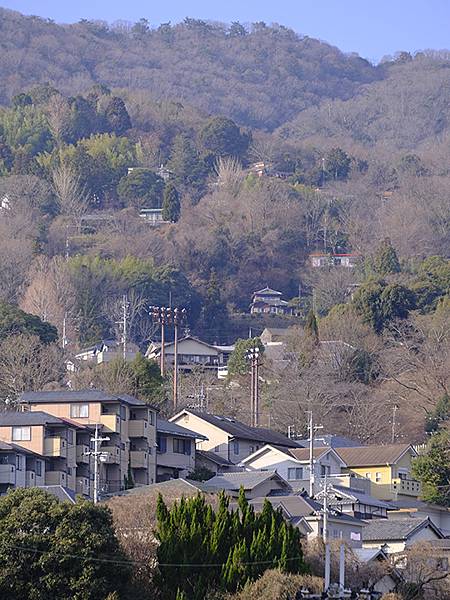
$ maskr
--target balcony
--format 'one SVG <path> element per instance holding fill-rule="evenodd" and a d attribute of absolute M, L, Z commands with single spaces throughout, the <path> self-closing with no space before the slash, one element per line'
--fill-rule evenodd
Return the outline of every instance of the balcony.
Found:
<path fill-rule="evenodd" d="M 132 468 L 147 468 L 148 464 L 148 455 L 147 451 L 135 450 L 130 452 L 130 459 Z"/>
<path fill-rule="evenodd" d="M 120 448 L 117 446 L 108 446 L 102 445 L 99 450 L 105 455 L 105 459 L 101 461 L 107 464 L 120 464 Z"/>
<path fill-rule="evenodd" d="M 49 457 L 60 457 L 67 458 L 67 445 L 66 440 L 60 437 L 45 437 L 44 440 L 44 456 Z"/>
<path fill-rule="evenodd" d="M 46 471 L 45 476 L 45 485 L 56 485 L 67 486 L 67 473 L 60 471 Z"/>
<path fill-rule="evenodd" d="M 399 495 L 404 495 L 411 496 L 416 498 L 420 495 L 422 490 L 421 483 L 415 480 L 409 479 L 405 479 L 397 478 L 392 480 L 392 491 Z"/>
<path fill-rule="evenodd" d="M 130 420 L 128 423 L 128 434 L 130 438 L 143 437 L 147 438 L 148 434 L 148 421 L 141 419 L 143 420 Z"/>
<path fill-rule="evenodd" d="M 27 488 L 31 487 L 35 487 L 37 485 L 36 480 L 36 476 L 34 471 L 26 471 L 26 486 Z"/>
<path fill-rule="evenodd" d="M 88 496 L 90 495 L 90 490 L 89 479 L 84 477 L 77 477 L 76 480 L 76 493 Z"/>
<path fill-rule="evenodd" d="M 87 454 L 91 451 L 88 445 L 81 444 L 76 446 L 76 462 L 78 463 L 85 464 L 89 464 L 90 458 L 91 457 Z"/>
<path fill-rule="evenodd" d="M 103 426 L 104 432 L 115 433 L 120 433 L 120 417 L 116 414 L 102 414 L 100 417 L 100 422 Z"/>
<path fill-rule="evenodd" d="M 0 464 L 0 484 L 15 484 L 16 479 L 15 474 L 15 466 L 7 464 Z"/>

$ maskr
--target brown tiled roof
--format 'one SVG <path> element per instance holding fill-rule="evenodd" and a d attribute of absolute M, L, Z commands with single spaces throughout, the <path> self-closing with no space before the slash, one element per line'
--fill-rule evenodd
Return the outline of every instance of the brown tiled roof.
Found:
<path fill-rule="evenodd" d="M 394 464 L 398 459 L 411 445 L 405 444 L 392 444 L 390 445 L 375 445 L 355 447 L 335 448 L 336 451 L 348 467 L 364 467 Z"/>
<path fill-rule="evenodd" d="M 292 448 L 286 449 L 280 448 L 280 450 L 284 450 L 288 454 L 300 461 L 305 461 L 309 460 L 310 453 L 309 448 Z M 328 447 L 321 447 L 317 448 L 314 448 L 313 453 L 313 458 L 317 459 L 319 458 L 331 449 Z"/>

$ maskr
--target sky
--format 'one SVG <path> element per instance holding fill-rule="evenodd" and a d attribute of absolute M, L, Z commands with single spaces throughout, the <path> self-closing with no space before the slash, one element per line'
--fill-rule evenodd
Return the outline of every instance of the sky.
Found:
<path fill-rule="evenodd" d="M 175 23 L 181 21 L 186 17 L 225 22 L 239 21 L 245 23 L 264 21 L 269 24 L 275 22 L 288 26 L 299 33 L 324 40 L 338 47 L 345 52 L 355 52 L 376 63 L 384 56 L 403 50 L 412 52 L 425 49 L 450 49 L 450 0 L 215 0 L 125 0 L 0 0 L 0 5 L 30 15 L 36 15 L 52 19 L 60 23 L 69 23 L 84 19 L 99 19 L 111 22 L 121 19 L 134 22 L 143 17 L 147 18 L 153 27 L 168 21 Z"/>

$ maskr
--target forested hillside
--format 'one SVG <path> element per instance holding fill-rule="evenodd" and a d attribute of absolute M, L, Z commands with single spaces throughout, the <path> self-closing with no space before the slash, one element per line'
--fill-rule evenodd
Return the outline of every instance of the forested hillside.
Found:
<path fill-rule="evenodd" d="M 450 339 L 449 313 L 450 265 L 450 54 L 443 52 L 401 53 L 378 66 L 280 26 L 213 24 L 191 19 L 154 28 L 146 22 L 110 25 L 85 21 L 67 26 L 1 9 L 0 26 L 0 397 L 13 398 L 23 391 L 64 382 L 63 361 L 81 347 L 108 338 L 119 338 L 123 295 L 127 296 L 130 314 L 128 336 L 142 351 L 158 336 L 147 307 L 169 303 L 188 308 L 188 330 L 209 342 L 229 344 L 270 324 L 295 326 L 282 379 L 267 358 L 267 413 L 276 427 L 304 421 L 304 408 L 292 390 L 317 399 L 323 423 L 344 430 L 350 417 L 362 442 L 383 437 L 388 429 L 392 405 L 404 403 L 403 417 L 419 440 L 426 419 L 448 418 Z M 252 292 L 267 285 L 281 291 L 295 311 L 294 317 L 258 319 L 248 315 Z M 330 264 L 312 269 L 310 254 L 319 252 L 325 255 L 353 253 L 357 266 L 349 269 Z M 320 341 L 338 341 L 353 351 L 328 369 L 319 353 Z M 128 371 L 119 369 L 108 376 L 89 372 L 72 385 L 97 384 L 117 390 Z M 218 406 L 233 405 L 237 415 L 242 407 L 227 387 L 220 389 Z M 151 209 L 162 209 L 163 224 L 154 228 L 142 216 Z M 305 316 L 312 310 L 318 322 L 313 338 L 305 334 Z M 362 423 L 374 421 L 380 426 L 369 432 Z"/>

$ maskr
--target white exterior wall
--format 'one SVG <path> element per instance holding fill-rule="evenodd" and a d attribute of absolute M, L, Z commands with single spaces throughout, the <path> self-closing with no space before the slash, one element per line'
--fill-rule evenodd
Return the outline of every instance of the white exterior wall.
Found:
<path fill-rule="evenodd" d="M 433 530 L 428 527 L 421 529 L 421 530 L 407 540 L 389 541 L 386 542 L 386 548 L 388 553 L 395 553 L 402 552 L 407 547 L 419 542 L 434 541 L 432 540 L 440 539 Z M 383 545 L 383 541 L 363 541 L 363 548 L 379 548 Z"/>

